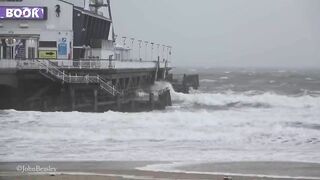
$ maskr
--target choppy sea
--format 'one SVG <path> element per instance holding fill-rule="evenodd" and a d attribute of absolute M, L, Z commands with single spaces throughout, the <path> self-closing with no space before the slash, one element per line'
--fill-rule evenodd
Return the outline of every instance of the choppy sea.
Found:
<path fill-rule="evenodd" d="M 104 113 L 58 112 L 24 112 L 12 110 L 0 110 L 0 161 L 21 161 L 62 160 L 135 161 L 256 161 L 279 161 L 320 162 L 320 71 L 300 70 L 278 70 L 214 69 L 190 69 L 194 73 L 200 73 L 200 89 L 191 91 L 191 94 L 183 94 L 172 91 L 173 106 L 163 111 L 158 111 L 138 113 L 122 113 L 109 111 Z M 169 83 L 157 82 L 157 86 L 164 86 L 171 87 Z"/>

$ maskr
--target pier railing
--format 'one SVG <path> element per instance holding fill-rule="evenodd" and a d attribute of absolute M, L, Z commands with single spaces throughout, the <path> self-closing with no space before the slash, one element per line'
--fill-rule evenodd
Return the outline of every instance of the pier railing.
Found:
<path fill-rule="evenodd" d="M 47 60 L 38 61 L 36 63 L 39 67 L 41 75 L 42 74 L 46 77 L 52 79 L 56 79 L 62 81 L 63 83 L 78 84 L 90 84 L 88 83 L 95 84 L 99 84 L 100 88 L 102 89 L 113 96 L 122 95 L 122 93 L 115 88 L 112 84 L 111 82 L 107 82 L 102 78 L 99 75 L 95 76 L 86 75 L 84 76 L 74 76 L 66 74 L 65 73 L 64 71 L 60 70 L 58 66 L 51 62 Z"/>
<path fill-rule="evenodd" d="M 101 77 L 97 76 L 97 79 L 100 85 L 100 87 L 106 91 L 114 96 L 118 95 L 122 95 L 123 94 L 114 87 L 116 86 L 113 86 L 111 82 L 105 82 Z"/>
<path fill-rule="evenodd" d="M 5 59 L 0 59 L 0 69 L 31 70 L 37 70 L 44 76 L 55 81 L 58 80 L 64 83 L 74 83 L 72 84 L 81 83 L 94 83 L 99 84 L 100 88 L 114 96 L 119 95 L 125 94 L 125 92 L 121 92 L 110 83 L 98 76 L 90 76 L 88 75 L 82 76 L 66 74 L 65 71 L 73 69 L 76 70 L 83 69 L 81 70 L 94 69 L 108 70 L 123 69 L 155 69 L 168 67 L 166 62 L 149 61 L 131 60 L 124 60 L 120 61 L 114 60 L 59 60 L 37 59 L 27 60 Z"/>
<path fill-rule="evenodd" d="M 98 60 L 85 60 L 87 59 L 79 60 L 60 60 L 38 59 L 22 60 L 10 59 L 1 59 L 0 62 L 0 69 L 38 69 L 39 67 L 37 63 L 39 62 L 37 61 L 45 61 L 43 62 L 49 61 L 54 64 L 61 69 L 110 69 L 108 70 L 117 69 L 137 69 L 154 68 L 159 65 L 157 65 L 157 61 L 150 61 L 128 60 L 124 60 L 120 61 L 116 60 L 108 60 L 104 59 Z M 163 68 L 167 66 L 171 66 L 168 63 L 166 66 L 166 62 L 160 61 L 159 64 L 160 68 Z"/>

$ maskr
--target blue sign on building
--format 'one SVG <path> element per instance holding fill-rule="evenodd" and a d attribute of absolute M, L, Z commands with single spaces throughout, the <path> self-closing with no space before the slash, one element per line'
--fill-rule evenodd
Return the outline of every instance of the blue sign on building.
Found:
<path fill-rule="evenodd" d="M 67 43 L 63 42 L 60 42 L 58 45 L 58 55 L 63 55 L 61 56 L 67 55 Z"/>

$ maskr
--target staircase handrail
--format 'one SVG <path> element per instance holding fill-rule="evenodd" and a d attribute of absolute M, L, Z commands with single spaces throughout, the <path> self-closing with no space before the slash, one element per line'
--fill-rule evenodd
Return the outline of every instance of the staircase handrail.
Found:
<path fill-rule="evenodd" d="M 123 94 L 114 87 L 110 82 L 107 82 L 98 75 L 96 76 L 88 76 L 90 75 L 82 76 L 74 76 L 65 74 L 65 72 L 60 70 L 58 66 L 48 60 L 40 60 L 42 61 L 37 60 L 39 68 L 41 69 L 45 69 L 45 70 L 56 78 L 62 80 L 62 82 L 73 83 L 96 83 L 100 85 L 100 87 L 109 93 L 114 96 L 118 95 L 122 95 Z"/>

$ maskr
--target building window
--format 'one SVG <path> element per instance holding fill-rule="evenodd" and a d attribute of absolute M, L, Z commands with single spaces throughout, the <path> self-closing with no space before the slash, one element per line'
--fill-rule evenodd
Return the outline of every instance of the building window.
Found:
<path fill-rule="evenodd" d="M 39 41 L 39 47 L 49 47 L 56 48 L 57 46 L 57 42 L 55 41 Z"/>
<path fill-rule="evenodd" d="M 13 55 L 14 51 L 13 47 L 5 47 L 4 56 L 5 59 L 13 59 Z"/>

